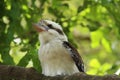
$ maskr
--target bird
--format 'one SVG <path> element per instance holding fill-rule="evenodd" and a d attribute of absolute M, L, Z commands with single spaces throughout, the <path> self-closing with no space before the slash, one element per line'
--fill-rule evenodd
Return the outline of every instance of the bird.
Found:
<path fill-rule="evenodd" d="M 38 36 L 40 43 L 40 49 L 38 51 L 38 56 L 41 64 L 42 70 L 42 74 L 46 76 L 50 76 L 65 75 L 71 75 L 75 73 L 84 72 L 85 72 L 84 69 L 84 64 L 82 58 L 75 47 L 69 42 L 67 37 L 64 32 L 62 28 L 62 26 L 55 22 L 51 20 L 41 20 L 38 22 L 33 24 L 34 27 L 37 31 L 39 36 Z"/>

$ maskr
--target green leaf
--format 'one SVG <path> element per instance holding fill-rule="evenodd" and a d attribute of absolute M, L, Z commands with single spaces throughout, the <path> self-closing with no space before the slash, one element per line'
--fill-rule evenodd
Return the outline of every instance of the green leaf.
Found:
<path fill-rule="evenodd" d="M 23 66 L 26 67 L 31 59 L 31 55 L 29 51 L 28 51 L 25 56 L 21 59 L 17 65 L 19 66 Z"/>
<path fill-rule="evenodd" d="M 42 71 L 40 64 L 41 66 L 40 61 L 38 58 L 38 51 L 36 49 L 32 49 L 34 50 L 31 50 L 32 57 L 33 67 L 40 72 Z"/>

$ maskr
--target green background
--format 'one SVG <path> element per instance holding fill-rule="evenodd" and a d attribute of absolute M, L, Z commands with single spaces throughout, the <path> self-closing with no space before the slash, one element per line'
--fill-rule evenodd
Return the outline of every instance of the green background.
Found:
<path fill-rule="evenodd" d="M 120 72 L 120 0 L 0 0 L 0 64 L 10 65 L 14 65 L 26 67 L 32 67 L 36 68 L 39 72 L 41 72 L 40 61 L 39 63 L 38 56 L 37 51 L 38 51 L 40 44 L 38 40 L 38 36 L 37 32 L 33 29 L 32 23 L 39 22 L 39 20 L 43 19 L 47 19 L 52 20 L 60 24 L 63 28 L 70 42 L 77 48 L 81 55 L 85 64 L 85 70 L 88 74 L 97 75 L 113 74 L 119 72 Z"/>

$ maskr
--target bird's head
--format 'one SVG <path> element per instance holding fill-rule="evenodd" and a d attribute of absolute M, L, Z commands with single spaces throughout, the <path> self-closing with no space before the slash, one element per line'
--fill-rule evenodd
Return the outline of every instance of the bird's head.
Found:
<path fill-rule="evenodd" d="M 49 20 L 42 20 L 39 22 L 32 25 L 36 28 L 35 29 L 39 32 L 39 38 L 41 43 L 44 44 L 50 42 L 52 40 L 59 39 L 63 41 L 67 41 L 67 38 L 63 31 L 62 27 L 57 23 L 54 22 Z"/>

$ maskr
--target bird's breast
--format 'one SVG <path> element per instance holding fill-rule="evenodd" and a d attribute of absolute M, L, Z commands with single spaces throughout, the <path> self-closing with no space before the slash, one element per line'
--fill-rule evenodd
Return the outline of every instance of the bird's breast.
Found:
<path fill-rule="evenodd" d="M 51 75 L 49 76 L 54 75 L 55 75 L 59 74 L 57 75 L 64 74 L 70 74 L 74 72 L 79 72 L 75 65 L 75 64 L 71 57 L 65 48 L 63 47 L 62 42 L 59 41 L 55 42 L 56 41 L 49 43 L 43 46 L 42 45 L 39 51 L 39 57 L 41 64 L 43 72 L 42 73 L 46 75 Z"/>

